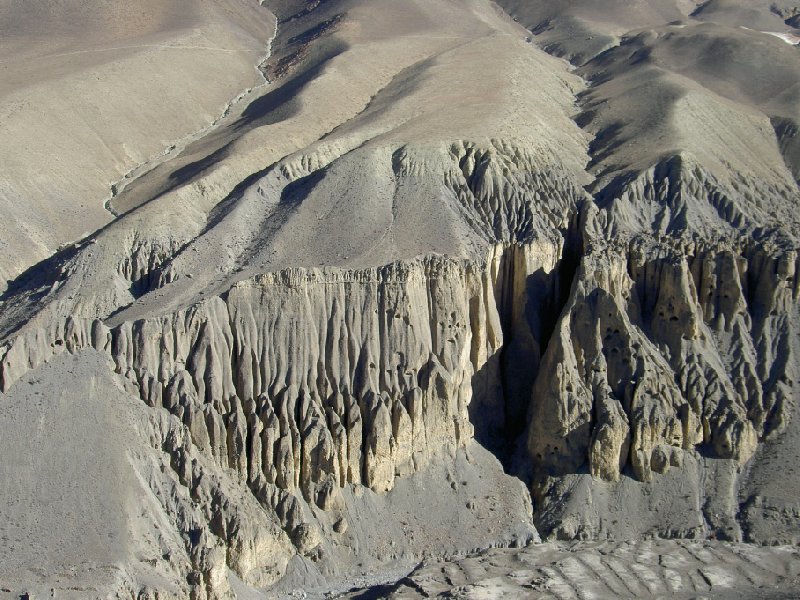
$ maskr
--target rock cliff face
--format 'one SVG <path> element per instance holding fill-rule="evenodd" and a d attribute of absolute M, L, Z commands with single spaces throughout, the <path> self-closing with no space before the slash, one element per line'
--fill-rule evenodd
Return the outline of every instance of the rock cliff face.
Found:
<path fill-rule="evenodd" d="M 764 542 L 797 540 L 790 523 L 797 500 L 771 493 L 777 476 L 764 462 L 795 447 L 798 295 L 797 186 L 769 123 L 787 107 L 746 106 L 703 87 L 671 62 L 676 33 L 669 28 L 632 36 L 599 57 L 584 47 L 579 75 L 532 44 L 531 34 L 490 2 L 403 1 L 400 21 L 393 2 L 330 1 L 307 4 L 274 2 L 278 27 L 268 71 L 272 88 L 175 157 L 150 170 L 116 199 L 121 217 L 11 282 L 0 304 L 0 390 L 11 399 L 27 398 L 26 386 L 51 390 L 91 371 L 108 397 L 135 397 L 136 448 L 127 455 L 170 540 L 161 540 L 163 586 L 146 584 L 150 567 L 130 567 L 120 584 L 130 596 L 217 598 L 291 581 L 320 581 L 395 561 L 479 546 L 522 544 L 540 534 L 559 538 L 713 537 Z M 656 96 L 665 114 L 654 123 L 642 106 Z M 452 88 L 476 72 L 475 88 L 452 99 Z M 751 137 L 755 150 L 731 145 L 741 131 Z M 780 531 L 765 525 L 770 510 L 783 516 Z M 705 118 L 720 109 L 738 129 Z M 326 113 L 317 104 L 336 95 L 341 101 Z M 719 30 L 695 24 L 703 40 Z"/>
<path fill-rule="evenodd" d="M 510 461 L 531 483 L 537 505 L 546 513 L 561 477 L 588 471 L 599 481 L 616 482 L 626 473 L 643 482 L 653 481 L 697 453 L 746 464 L 762 441 L 779 436 L 790 418 L 795 371 L 792 322 L 797 296 L 797 253 L 778 244 L 656 240 L 638 235 L 610 243 L 602 233 L 597 208 L 584 203 L 558 239 L 517 241 L 494 245 L 483 261 L 439 257 L 402 261 L 371 269 L 292 268 L 241 280 L 224 293 L 164 315 L 131 320 L 65 318 L 49 328 L 26 329 L 3 346 L 0 373 L 3 390 L 57 354 L 91 348 L 106 354 L 113 369 L 148 407 L 173 416 L 154 445 L 167 453 L 180 481 L 206 513 L 212 538 L 193 539 L 190 524 L 179 524 L 200 579 L 212 595 L 220 590 L 220 565 L 226 564 L 251 585 L 265 585 L 281 574 L 293 552 L 318 558 L 326 527 L 346 528 L 345 489 L 363 486 L 381 494 L 433 462 L 453 460 L 475 437 Z M 247 511 L 225 509 L 230 500 L 208 483 L 201 461 L 231 476 L 276 523 L 274 531 L 248 521 Z M 118 272 L 133 283 L 154 279 L 152 266 L 166 261 L 156 252 L 143 259 L 137 248 Z M 477 206 L 514 204 L 499 191 L 482 194 L 462 191 Z M 263 554 L 285 557 L 267 568 L 261 564 Z M 513 215 L 534 213 L 530 201 Z M 514 454 L 515 440 L 525 440 Z"/>
<path fill-rule="evenodd" d="M 549 375 L 538 379 L 533 390 L 532 415 L 528 446 L 536 464 L 552 472 L 573 472 L 588 459 L 591 475 L 615 482 L 626 465 L 630 465 L 636 477 L 645 481 L 681 463 L 682 451 L 704 446 L 716 456 L 746 462 L 752 455 L 758 442 L 781 431 L 789 417 L 795 369 L 792 344 L 792 316 L 797 297 L 797 252 L 760 247 L 743 248 L 689 244 L 683 247 L 635 240 L 621 247 L 603 243 L 589 249 L 581 261 L 571 295 L 559 320 L 542 367 Z"/>
<path fill-rule="evenodd" d="M 99 320 L 67 319 L 52 328 L 25 332 L 4 347 L 1 367 L 3 390 L 11 389 L 20 377 L 62 353 L 79 354 L 88 347 L 106 353 L 114 372 L 125 377 L 129 391 L 157 411 L 168 411 L 174 418 L 159 421 L 153 445 L 167 453 L 179 480 L 211 524 L 209 535 L 196 539 L 193 522 L 186 522 L 181 509 L 165 506 L 183 532 L 200 588 L 219 594 L 226 564 L 250 585 L 267 585 L 283 572 L 291 553 L 319 557 L 323 526 L 336 538 L 347 529 L 347 511 L 341 490 L 364 486 L 382 494 L 394 488 L 395 480 L 422 470 L 432 462 L 451 461 L 474 439 L 469 410 L 491 411 L 498 422 L 486 430 L 494 436 L 503 433 L 502 384 L 496 364 L 475 395 L 473 381 L 491 365 L 504 342 L 498 298 L 521 296 L 513 271 L 553 270 L 557 253 L 516 246 L 495 248 L 487 264 L 439 258 L 423 259 L 369 270 L 291 269 L 240 282 L 225 294 L 163 317 L 125 322 L 110 328 Z M 281 529 L 271 530 L 253 522 L 249 513 L 209 481 L 202 465 L 209 463 L 238 482 Z M 264 555 L 274 562 L 265 568 Z M 313 516 L 317 507 L 325 516 Z"/>

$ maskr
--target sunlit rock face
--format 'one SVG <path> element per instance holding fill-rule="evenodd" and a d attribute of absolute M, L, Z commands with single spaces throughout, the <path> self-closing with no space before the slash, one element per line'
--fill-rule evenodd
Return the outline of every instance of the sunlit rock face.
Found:
<path fill-rule="evenodd" d="M 796 144 L 798 59 L 795 48 L 773 34 L 794 32 L 791 7 L 733 9 L 741 3 L 605 3 L 603 20 L 592 3 L 401 1 L 250 2 L 224 6 L 186 0 L 182 10 L 146 11 L 127 51 L 159 70 L 175 67 L 151 48 L 208 49 L 240 58 L 212 63 L 242 83 L 212 119 L 172 122 L 162 153 L 128 149 L 136 158 L 106 195 L 83 183 L 106 189 L 107 138 L 79 138 L 92 160 L 73 162 L 74 190 L 106 216 L 62 223 L 61 247 L 47 242 L 33 253 L 18 237 L 37 239 L 40 224 L 22 210 L 0 273 L 8 281 L 0 305 L 0 426 L 7 454 L 50 456 L 50 470 L 20 462 L 5 474 L 29 499 L 27 506 L 5 495 L 0 510 L 17 536 L 40 536 L 43 526 L 34 520 L 69 473 L 71 492 L 52 496 L 65 512 L 82 495 L 97 512 L 97 540 L 127 539 L 112 552 L 98 540 L 76 578 L 100 596 L 226 598 L 269 588 L 273 594 L 336 585 L 387 568 L 407 572 L 423 558 L 550 540 L 724 539 L 736 542 L 796 543 L 799 477 L 792 466 L 800 451 L 796 393 L 798 229 Z M 32 571 L 33 552 L 0 554 L 0 581 L 16 594 L 68 589 L 73 582 L 52 572 L 74 562 L 75 530 L 51 523 L 52 549 Z M 84 39 L 69 52 L 109 52 L 99 23 L 117 23 L 121 13 L 107 6 Z M 132 127 L 165 119 L 130 78 Z M 96 97 L 100 117 L 89 128 L 115 133 L 109 98 Z M 0 13 L 47 29 L 44 16 L 12 6 Z M 56 146 L 25 163 L 28 170 L 67 157 Z M 54 192 L 40 212 L 49 219 L 73 200 Z M 199 91 L 181 80 L 183 93 L 199 106 L 221 90 Z M 11 168 L 3 177 L 20 198 L 30 181 Z M 69 187 L 69 178 L 48 166 L 37 181 Z M 234 70 L 243 55 L 257 85 Z M 7 48 L 25 48 L 23 35 Z M 51 74 L 40 85 L 58 87 Z"/>

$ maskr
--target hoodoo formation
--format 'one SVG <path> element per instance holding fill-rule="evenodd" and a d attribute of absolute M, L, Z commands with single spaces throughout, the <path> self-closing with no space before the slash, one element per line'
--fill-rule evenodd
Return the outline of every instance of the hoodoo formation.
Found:
<path fill-rule="evenodd" d="M 800 593 L 800 410 L 798 358 L 800 271 L 800 5 L 762 0 L 497 0 L 1 0 L 0 5 L 0 580 L 0 598 L 246 599 L 296 597 L 401 598 L 591 598 L 648 597 L 790 598 Z"/>

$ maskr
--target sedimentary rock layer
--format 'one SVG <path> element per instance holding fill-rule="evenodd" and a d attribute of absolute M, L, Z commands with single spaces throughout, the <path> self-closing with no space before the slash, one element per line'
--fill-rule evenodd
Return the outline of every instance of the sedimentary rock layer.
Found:
<path fill-rule="evenodd" d="M 797 430 L 797 185 L 791 170 L 791 98 L 768 102 L 749 86 L 703 85 L 703 65 L 688 68 L 679 60 L 687 43 L 708 61 L 720 36 L 740 48 L 765 46 L 776 60 L 795 60 L 784 42 L 691 21 L 630 34 L 582 23 L 597 40 L 574 49 L 561 38 L 564 14 L 534 14 L 552 21 L 531 24 L 551 51 L 573 58 L 576 70 L 538 48 L 532 35 L 490 2 L 330 0 L 306 4 L 275 2 L 278 30 L 265 70 L 271 82 L 254 101 L 131 182 L 114 199 L 115 220 L 12 281 L 0 304 L 0 386 L 16 416 L 29 398 L 92 372 L 87 402 L 97 411 L 103 393 L 121 410 L 120 436 L 132 443 L 128 488 L 153 496 L 130 513 L 157 514 L 164 537 L 142 538 L 149 566 L 124 570 L 114 585 L 131 593 L 216 598 L 251 587 L 340 576 L 396 560 L 407 566 L 463 530 L 447 551 L 526 543 L 540 533 L 555 538 L 717 537 L 762 542 L 795 542 L 796 499 L 776 491 L 777 471 L 767 463 L 791 455 Z M 631 28 L 655 17 L 645 10 L 627 22 Z M 167 583 L 145 585 L 155 568 Z"/>

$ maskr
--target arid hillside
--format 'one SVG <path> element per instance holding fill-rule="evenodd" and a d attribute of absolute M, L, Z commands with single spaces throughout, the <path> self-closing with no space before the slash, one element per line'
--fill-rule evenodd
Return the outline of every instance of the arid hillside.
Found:
<path fill-rule="evenodd" d="M 0 598 L 255 598 L 344 594 L 348 597 L 791 597 L 800 591 L 800 427 L 797 361 L 800 227 L 800 7 L 785 2 L 612 0 L 302 0 L 0 1 L 0 451 Z"/>

